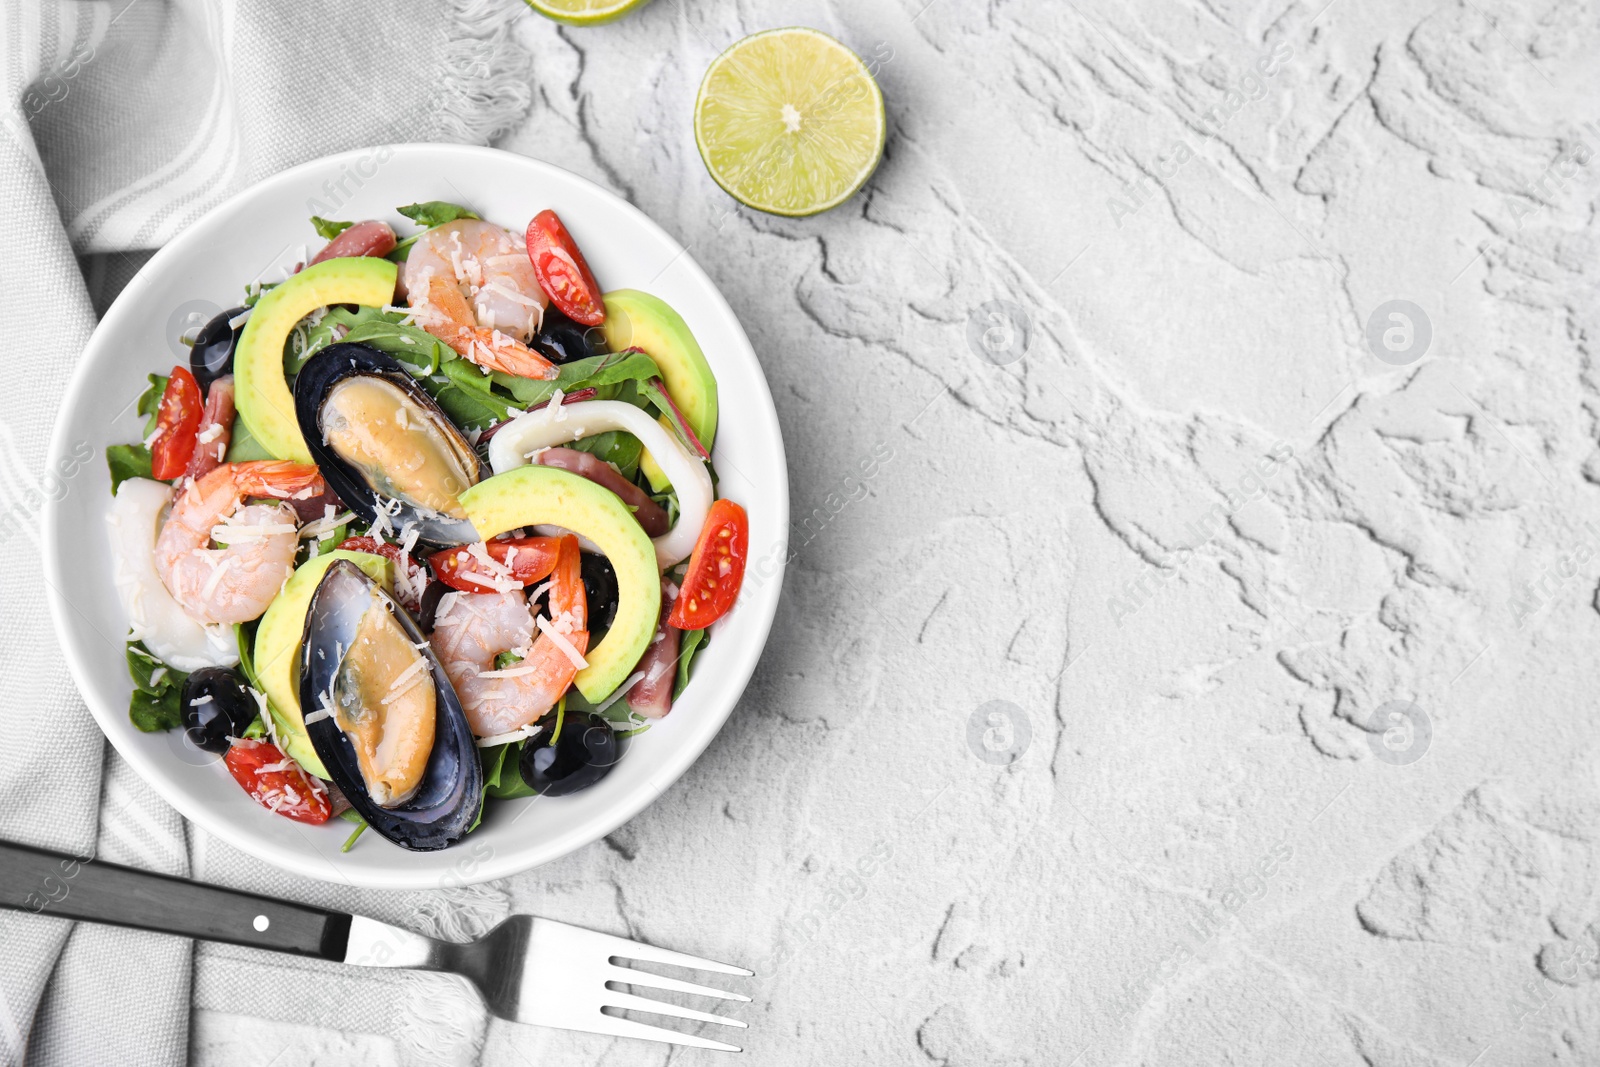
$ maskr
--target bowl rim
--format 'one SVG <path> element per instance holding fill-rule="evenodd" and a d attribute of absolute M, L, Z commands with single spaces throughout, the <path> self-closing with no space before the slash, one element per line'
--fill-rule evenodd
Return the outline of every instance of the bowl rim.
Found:
<path fill-rule="evenodd" d="M 475 883 L 511 876 L 559 859 L 608 835 L 661 796 L 708 748 L 739 702 L 770 637 L 789 556 L 789 486 L 786 456 L 770 386 L 748 337 L 726 298 L 685 247 L 639 208 L 591 180 L 543 160 L 489 147 L 423 142 L 363 146 L 312 159 L 266 177 L 209 209 L 154 253 L 125 286 L 99 321 L 75 364 L 51 432 L 46 461 L 51 470 L 70 450 L 67 412 L 79 410 L 94 387 L 85 356 L 103 343 L 103 327 L 120 305 L 138 301 L 170 267 L 192 253 L 187 245 L 204 222 L 306 178 L 386 150 L 398 157 L 436 155 L 507 162 L 589 189 L 635 226 L 651 231 L 677 252 L 666 268 L 687 270 L 691 286 L 704 292 L 706 315 L 719 317 L 737 343 L 727 358 L 748 361 L 754 372 L 755 391 L 741 390 L 739 403 L 756 408 L 777 444 L 777 482 L 772 486 L 777 534 L 772 570 L 760 584 L 766 594 L 740 606 L 740 629 L 752 634 L 722 671 L 723 706 L 697 707 L 693 732 L 663 762 L 630 786 L 618 803 L 560 833 L 546 843 L 521 849 L 496 848 L 466 871 L 441 872 L 428 866 L 401 873 L 332 868 L 313 848 L 284 844 L 168 785 L 170 769 L 159 755 L 131 743 L 125 708 L 108 708 L 92 696 L 86 653 L 70 623 L 71 606 L 64 595 L 60 500 L 49 494 L 41 510 L 41 549 L 47 600 L 57 641 L 74 685 L 103 734 L 148 785 L 184 817 L 231 846 L 286 871 L 321 881 L 375 889 L 424 889 Z"/>

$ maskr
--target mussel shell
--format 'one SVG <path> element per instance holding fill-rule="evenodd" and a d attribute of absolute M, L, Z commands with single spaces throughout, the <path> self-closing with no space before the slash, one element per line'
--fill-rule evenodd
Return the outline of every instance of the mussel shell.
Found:
<path fill-rule="evenodd" d="M 244 328 L 243 322 L 236 328 L 231 325 L 232 320 L 244 313 L 247 309 L 241 306 L 222 311 L 207 322 L 195 336 L 190 352 L 190 368 L 203 392 L 208 391 L 210 384 L 218 378 L 231 373 L 235 348 Z"/>
<path fill-rule="evenodd" d="M 529 341 L 530 346 L 557 365 L 609 352 L 603 330 L 598 327 L 586 327 L 571 319 L 552 304 L 544 309 L 539 329 Z"/>
<path fill-rule="evenodd" d="M 447 675 L 410 615 L 354 564 L 342 559 L 329 567 L 311 600 L 303 637 L 299 691 L 301 707 L 308 713 L 321 705 L 319 694 L 332 692 L 340 666 L 338 652 L 353 647 L 358 626 L 375 595 L 385 604 L 427 664 L 435 686 L 435 736 L 421 784 L 411 798 L 394 807 L 382 808 L 369 797 L 355 747 L 333 716 L 308 723 L 306 729 L 314 749 L 337 786 L 373 830 L 408 850 L 429 851 L 445 848 L 460 839 L 478 816 L 483 790 L 482 770 L 471 729 Z"/>
<path fill-rule="evenodd" d="M 341 343 L 322 348 L 300 369 L 294 388 L 297 420 L 308 449 L 327 482 L 341 500 L 367 524 L 374 523 L 382 499 L 360 470 L 327 446 L 320 423 L 321 407 L 335 386 L 352 376 L 363 375 L 385 379 L 399 387 L 414 403 L 436 415 L 441 431 L 454 436 L 461 459 L 476 483 L 489 475 L 481 459 L 438 405 L 396 359 L 365 345 Z M 413 527 L 424 544 L 441 547 L 469 544 L 481 539 L 470 522 L 400 501 L 398 510 L 390 513 L 388 521 L 397 533 Z"/>

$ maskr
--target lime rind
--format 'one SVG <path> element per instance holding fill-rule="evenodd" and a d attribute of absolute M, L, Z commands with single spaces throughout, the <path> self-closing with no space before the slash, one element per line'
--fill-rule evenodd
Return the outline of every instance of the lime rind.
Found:
<path fill-rule="evenodd" d="M 852 51 L 827 34 L 803 26 L 765 31 L 743 39 L 724 51 L 706 70 L 695 105 L 696 144 L 710 175 L 724 191 L 747 206 L 778 215 L 800 218 L 829 210 L 853 196 L 871 176 L 881 158 L 886 135 L 886 120 L 882 93 L 866 64 Z"/>
<path fill-rule="evenodd" d="M 647 4 L 650 0 L 526 0 L 530 8 L 540 15 L 563 24 L 580 27 L 602 25 L 619 19 Z"/>

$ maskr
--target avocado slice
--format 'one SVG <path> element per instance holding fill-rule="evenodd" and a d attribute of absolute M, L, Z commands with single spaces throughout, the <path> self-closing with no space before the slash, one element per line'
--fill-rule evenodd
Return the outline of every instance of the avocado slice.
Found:
<path fill-rule="evenodd" d="M 606 317 L 602 327 L 609 349 L 619 352 L 633 346 L 649 354 L 660 368 L 666 390 L 708 452 L 713 444 L 718 418 L 717 382 L 701 349 L 682 317 L 669 305 L 657 297 L 639 290 L 623 289 L 604 294 Z M 640 465 L 656 492 L 663 492 L 670 483 L 648 451 L 641 454 Z M 672 433 L 671 422 L 663 416 L 660 421 Z"/>
<path fill-rule="evenodd" d="M 256 633 L 253 654 L 254 669 L 267 697 L 275 732 L 285 752 L 313 775 L 327 779 L 326 769 L 313 748 L 302 720 L 302 711 L 298 697 L 302 637 L 309 603 L 328 567 L 338 559 L 349 559 L 375 580 L 392 590 L 391 562 L 384 557 L 362 552 L 335 550 L 307 561 L 295 570 L 261 618 Z"/>
<path fill-rule="evenodd" d="M 276 458 L 308 464 L 313 462 L 298 426 L 293 397 L 284 375 L 283 350 L 288 334 L 303 317 L 317 308 L 338 303 L 385 307 L 393 301 L 398 265 L 377 257 L 343 257 L 309 266 L 261 296 L 245 326 L 234 355 L 237 413 L 256 442 Z"/>
<path fill-rule="evenodd" d="M 612 625 L 601 641 L 584 654 L 589 665 L 577 673 L 575 683 L 586 700 L 596 704 L 609 695 L 629 676 L 653 638 L 659 622 L 661 591 L 654 546 L 626 506 L 613 492 L 568 471 L 536 464 L 513 469 L 480 482 L 463 493 L 459 500 L 481 537 L 488 539 L 519 527 L 553 523 L 584 536 L 600 548 L 615 570 L 618 592 L 618 608 Z"/>

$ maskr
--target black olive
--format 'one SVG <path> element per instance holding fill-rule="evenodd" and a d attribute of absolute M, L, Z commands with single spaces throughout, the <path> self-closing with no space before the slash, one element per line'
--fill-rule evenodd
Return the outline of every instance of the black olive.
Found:
<path fill-rule="evenodd" d="M 235 330 L 229 322 L 245 311 L 243 306 L 221 312 L 212 318 L 197 334 L 190 352 L 191 369 L 203 393 L 208 391 L 211 383 L 221 376 L 232 373 L 233 354 L 244 325 Z"/>
<path fill-rule="evenodd" d="M 229 747 L 229 738 L 241 736 L 259 714 L 258 705 L 246 690 L 243 678 L 230 668 L 204 667 L 188 675 L 182 692 L 180 714 L 187 739 L 197 747 L 210 752 L 225 752 Z"/>
<path fill-rule="evenodd" d="M 619 603 L 619 590 L 615 571 L 606 556 L 590 553 L 581 553 L 581 572 L 585 589 L 589 647 L 593 648 L 605 635 L 615 620 Z"/>
<path fill-rule="evenodd" d="M 443 581 L 431 580 L 425 588 L 420 600 L 418 614 L 418 625 L 424 634 L 430 634 L 434 628 L 439 603 L 445 594 L 452 590 Z"/>
<path fill-rule="evenodd" d="M 524 743 L 519 762 L 519 770 L 525 783 L 543 796 L 563 796 L 585 789 L 602 779 L 619 758 L 619 746 L 611 725 L 593 713 L 572 711 L 564 714 L 561 730 L 553 746 L 549 742 L 558 717 L 552 713 L 540 721 L 544 732 Z"/>
<path fill-rule="evenodd" d="M 571 319 L 552 305 L 545 309 L 540 328 L 530 342 L 531 346 L 552 362 L 562 364 L 608 352 L 603 330 L 598 327 L 586 327 Z"/>

